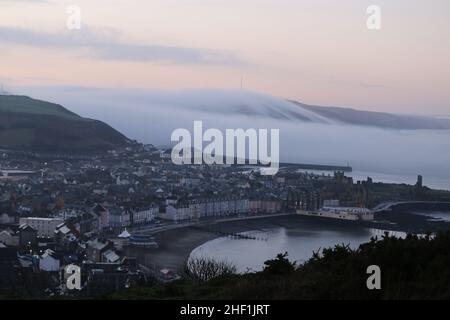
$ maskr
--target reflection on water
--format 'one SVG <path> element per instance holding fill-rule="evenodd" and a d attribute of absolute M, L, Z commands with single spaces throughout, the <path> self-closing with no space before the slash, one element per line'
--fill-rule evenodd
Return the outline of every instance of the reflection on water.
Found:
<path fill-rule="evenodd" d="M 327 229 L 309 226 L 309 228 L 299 228 L 287 229 L 283 227 L 272 228 L 265 230 L 251 231 L 243 233 L 262 240 L 256 240 L 238 239 L 227 237 L 218 238 L 208 242 L 198 247 L 191 252 L 191 257 L 209 257 L 221 261 L 225 260 L 234 264 L 237 268 L 238 272 L 255 271 L 262 270 L 265 261 L 273 258 L 279 253 L 288 252 L 290 260 L 294 260 L 302 263 L 311 258 L 313 252 L 340 244 L 348 245 L 353 248 L 357 248 L 362 243 L 366 242 L 373 236 L 381 237 L 385 231 L 375 229 L 371 229 L 360 227 L 340 229 L 335 227 Z M 400 232 L 389 232 L 389 234 L 402 237 L 407 235 Z"/>
<path fill-rule="evenodd" d="M 429 220 L 441 221 L 450 222 L 450 212 L 443 212 L 437 211 L 434 211 L 430 212 L 414 212 L 414 214 L 416 214 L 425 216 L 429 217 Z"/>

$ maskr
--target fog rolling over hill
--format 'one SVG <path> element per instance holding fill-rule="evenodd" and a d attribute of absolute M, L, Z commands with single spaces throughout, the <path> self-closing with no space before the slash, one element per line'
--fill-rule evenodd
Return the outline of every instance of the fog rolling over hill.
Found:
<path fill-rule="evenodd" d="M 123 135 L 106 124 L 100 121 L 84 118 L 68 110 L 60 105 L 34 99 L 26 96 L 0 95 L 0 148 L 7 149 L 45 153 L 66 153 L 71 154 L 100 153 L 118 147 L 126 145 L 128 139 Z"/>
<path fill-rule="evenodd" d="M 366 111 L 349 108 L 316 106 L 308 105 L 294 101 L 289 101 L 305 109 L 329 119 L 345 124 L 377 127 L 381 128 L 402 129 L 408 130 L 431 129 L 443 130 L 450 129 L 450 119 L 420 116 L 391 114 L 391 113 Z"/>
<path fill-rule="evenodd" d="M 280 128 L 280 152 L 282 162 L 294 162 L 345 165 L 349 161 L 355 170 L 404 175 L 414 180 L 417 174 L 424 174 L 426 183 L 431 176 L 450 181 L 450 120 L 430 117 L 396 115 L 385 113 L 377 113 L 330 107 L 317 107 L 261 94 L 244 91 L 197 90 L 173 91 L 157 91 L 118 89 L 105 89 L 74 87 L 36 87 L 22 89 L 25 93 L 41 98 L 62 103 L 75 112 L 87 117 L 101 119 L 120 131 L 130 138 L 153 144 L 169 144 L 172 131 L 177 128 L 185 128 L 193 130 L 193 120 L 202 120 L 205 129 L 212 127 L 221 129 L 232 128 Z"/>

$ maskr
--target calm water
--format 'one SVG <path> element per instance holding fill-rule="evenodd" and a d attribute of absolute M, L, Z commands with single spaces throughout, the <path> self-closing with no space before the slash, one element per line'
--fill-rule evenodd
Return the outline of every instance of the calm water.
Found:
<path fill-rule="evenodd" d="M 450 222 L 450 212 L 436 211 L 426 212 L 420 211 L 422 212 L 412 212 L 415 214 L 422 215 L 426 216 L 431 220 L 439 221 Z"/>
<path fill-rule="evenodd" d="M 306 261 L 312 256 L 313 252 L 324 248 L 331 247 L 337 244 L 347 244 L 354 248 L 358 247 L 361 243 L 367 242 L 373 235 L 382 236 L 385 231 L 360 227 L 347 228 L 331 227 L 313 227 L 309 226 L 304 228 L 297 228 L 289 229 L 282 227 L 273 228 L 265 230 L 251 231 L 243 233 L 260 239 L 258 240 L 235 239 L 227 237 L 222 237 L 208 242 L 198 247 L 192 251 L 191 257 L 210 257 L 220 261 L 227 261 L 233 263 L 237 268 L 238 272 L 254 271 L 258 271 L 262 269 L 265 261 L 273 258 L 279 253 L 288 252 L 290 259 L 300 263 Z M 390 233 L 402 237 L 406 235 L 404 233 Z"/>

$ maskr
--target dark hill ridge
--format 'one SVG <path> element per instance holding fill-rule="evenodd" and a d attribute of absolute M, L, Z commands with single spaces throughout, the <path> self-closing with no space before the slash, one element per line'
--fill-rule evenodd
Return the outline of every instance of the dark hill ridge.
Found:
<path fill-rule="evenodd" d="M 100 121 L 84 118 L 68 110 L 60 105 L 34 99 L 24 96 L 0 95 L 0 148 L 6 149 L 47 153 L 101 153 L 111 149 L 122 147 L 127 145 L 129 141 L 125 136 L 108 125 Z"/>
<path fill-rule="evenodd" d="M 418 130 L 423 129 L 446 130 L 450 129 L 450 119 L 423 116 L 404 115 L 380 112 L 357 110 L 352 108 L 338 107 L 329 107 L 310 105 L 291 100 L 287 100 L 302 108 L 329 119 L 343 123 L 355 125 L 368 126 L 393 129 Z"/>

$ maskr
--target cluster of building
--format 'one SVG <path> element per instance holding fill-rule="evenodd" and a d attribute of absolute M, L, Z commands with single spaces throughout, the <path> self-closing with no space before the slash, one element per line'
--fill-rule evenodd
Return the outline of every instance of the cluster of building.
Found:
<path fill-rule="evenodd" d="M 133 244 L 133 235 L 123 232 L 120 236 L 110 239 L 96 235 L 92 236 L 81 233 L 79 228 L 58 218 L 22 217 L 19 226 L 11 225 L 0 230 L 0 257 L 3 273 L 0 273 L 0 282 L 3 292 L 16 291 L 26 295 L 31 290 L 45 290 L 48 295 L 59 295 L 68 294 L 65 280 L 67 276 L 65 272 L 66 268 L 71 265 L 79 266 L 81 271 L 80 275 L 82 280 L 80 290 L 85 294 L 98 294 L 126 288 L 145 281 L 146 275 L 136 258 L 127 256 L 124 251 L 124 247 L 130 245 L 141 245 L 142 242 Z M 28 284 L 29 279 L 38 279 L 41 287 Z M 17 278 L 18 274 L 22 278 Z"/>
<path fill-rule="evenodd" d="M 106 155 L 90 157 L 59 155 L 54 156 L 7 152 L 0 152 L 0 272 L 0 287 L 17 286 L 17 279 L 4 277 L 9 274 L 24 274 L 24 270 L 38 278 L 40 273 L 61 274 L 69 264 L 77 264 L 83 268 L 83 288 L 91 293 L 105 289 L 129 287 L 145 278 L 145 267 L 138 257 L 130 256 L 128 247 L 132 246 L 150 249 L 158 246 L 152 236 L 138 231 L 141 227 L 147 230 L 184 221 L 293 212 L 318 213 L 324 217 L 328 211 L 341 216 L 342 209 L 327 209 L 326 199 L 338 199 L 343 206 L 364 208 L 370 199 L 371 181 L 355 184 L 341 173 L 333 175 L 316 175 L 297 171 L 295 167 L 283 168 L 274 176 L 261 176 L 258 168 L 249 165 L 233 166 L 221 166 L 193 165 L 177 166 L 171 163 L 170 152 L 148 145 L 135 144 L 121 150 L 115 150 Z M 51 276 L 45 281 L 36 281 L 46 284 L 46 289 L 53 288 L 49 294 L 61 294 L 63 278 Z M 361 216 L 364 211 L 355 210 L 354 215 Z M 59 283 L 51 284 L 54 278 L 59 279 Z"/>
<path fill-rule="evenodd" d="M 220 198 L 208 198 L 206 199 L 192 200 L 190 201 L 167 205 L 164 212 L 159 213 L 159 218 L 176 221 L 189 220 L 205 218 L 223 217 L 246 214 L 274 214 L 281 211 L 282 207 L 282 201 L 275 199 L 252 199 Z"/>
<path fill-rule="evenodd" d="M 325 200 L 323 206 L 314 210 L 309 211 L 309 210 L 298 209 L 297 213 L 301 215 L 326 218 L 345 220 L 356 221 L 370 221 L 374 219 L 374 213 L 370 209 L 361 207 L 344 207 L 340 206 L 339 200 Z"/>

